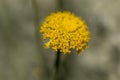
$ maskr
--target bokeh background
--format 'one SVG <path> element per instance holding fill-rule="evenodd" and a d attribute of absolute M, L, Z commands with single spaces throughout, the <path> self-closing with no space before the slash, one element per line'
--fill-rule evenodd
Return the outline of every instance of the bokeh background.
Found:
<path fill-rule="evenodd" d="M 0 0 L 0 80 L 48 80 L 52 79 L 53 74 L 54 70 L 54 65 L 56 54 L 50 49 L 45 49 L 43 46 L 43 42 L 41 38 L 41 34 L 39 32 L 39 26 L 44 20 L 44 18 L 52 12 L 58 11 L 58 0 Z M 63 0 L 63 8 L 64 10 L 68 10 L 75 13 L 76 15 L 80 16 L 85 20 L 88 25 L 89 29 L 91 33 L 91 40 L 89 44 L 89 48 L 85 51 L 84 51 L 79 57 L 75 51 L 74 51 L 69 55 L 61 55 L 61 61 L 60 72 L 59 77 L 60 75 L 60 80 L 120 80 L 120 0 Z"/>

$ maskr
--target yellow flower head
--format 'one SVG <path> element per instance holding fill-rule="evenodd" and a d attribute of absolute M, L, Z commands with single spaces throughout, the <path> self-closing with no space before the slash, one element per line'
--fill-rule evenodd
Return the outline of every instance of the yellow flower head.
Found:
<path fill-rule="evenodd" d="M 88 43 L 90 38 L 90 34 L 87 27 L 86 23 L 80 18 L 76 16 L 73 13 L 65 11 L 63 12 L 61 12 L 53 13 L 46 17 L 45 21 L 44 21 L 40 27 L 40 32 L 44 33 L 43 34 L 43 39 L 48 39 L 48 42 L 45 43 L 45 47 L 48 48 L 51 46 L 53 50 L 57 51 L 58 50 L 63 53 L 66 54 L 71 52 L 72 51 L 70 50 L 75 48 L 78 52 L 79 53 L 88 47 Z"/>

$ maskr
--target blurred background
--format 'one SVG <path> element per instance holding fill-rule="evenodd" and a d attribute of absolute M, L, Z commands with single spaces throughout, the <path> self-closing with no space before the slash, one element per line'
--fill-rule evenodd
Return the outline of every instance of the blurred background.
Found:
<path fill-rule="evenodd" d="M 43 42 L 41 38 L 41 34 L 39 32 L 39 28 L 40 24 L 44 21 L 44 18 L 52 12 L 58 11 L 58 0 L 0 0 L 0 80 L 49 80 L 52 78 L 54 70 L 54 66 L 55 58 L 56 54 L 50 49 L 45 49 L 43 46 Z M 68 10 L 75 13 L 77 15 L 82 17 L 86 22 L 88 26 L 91 33 L 91 40 L 89 44 L 89 48 L 83 52 L 79 57 L 75 51 L 74 51 L 69 55 L 61 55 L 61 59 L 60 74 L 59 73 L 60 80 L 120 80 L 120 10 L 119 5 L 120 7 L 120 0 L 63 0 L 63 4 L 62 6 L 64 10 Z"/>

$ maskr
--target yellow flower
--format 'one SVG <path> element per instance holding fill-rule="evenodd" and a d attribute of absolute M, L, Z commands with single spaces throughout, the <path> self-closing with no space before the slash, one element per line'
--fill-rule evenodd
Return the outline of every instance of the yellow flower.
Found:
<path fill-rule="evenodd" d="M 77 51 L 79 53 L 84 50 L 88 47 L 88 43 L 90 38 L 90 34 L 87 27 L 86 23 L 80 18 L 76 16 L 73 13 L 65 11 L 63 12 L 61 12 L 53 13 L 46 17 L 45 21 L 44 21 L 40 27 L 40 32 L 44 33 L 43 34 L 43 39 L 47 40 L 49 41 L 45 43 L 45 47 L 48 48 L 51 46 L 54 51 L 61 50 L 59 51 L 65 54 L 69 53 L 72 51 L 70 50 L 75 48 Z"/>

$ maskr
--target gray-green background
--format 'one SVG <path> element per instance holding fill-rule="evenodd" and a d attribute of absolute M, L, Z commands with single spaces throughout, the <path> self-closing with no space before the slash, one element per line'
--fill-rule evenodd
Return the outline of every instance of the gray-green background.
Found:
<path fill-rule="evenodd" d="M 50 80 L 54 71 L 54 67 L 55 53 L 50 49 L 44 49 L 43 44 L 43 42 L 41 38 L 41 34 L 39 32 L 39 26 L 46 16 L 52 12 L 57 11 L 57 1 L 59 0 L 0 0 L 0 80 Z M 74 12 L 76 15 L 80 16 L 85 20 L 88 25 L 89 29 L 91 33 L 91 40 L 89 44 L 89 48 L 83 52 L 82 56 L 77 56 L 77 53 L 73 51 L 74 52 L 70 55 L 62 55 L 60 71 L 60 74 L 61 80 L 120 80 L 120 0 L 64 0 L 64 9 L 67 10 Z"/>

